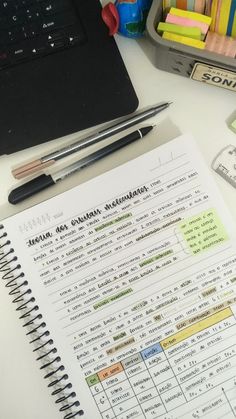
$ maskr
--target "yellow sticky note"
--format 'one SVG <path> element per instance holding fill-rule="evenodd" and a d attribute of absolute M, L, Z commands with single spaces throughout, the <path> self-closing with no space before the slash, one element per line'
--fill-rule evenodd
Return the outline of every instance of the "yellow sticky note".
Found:
<path fill-rule="evenodd" d="M 227 34 L 227 30 L 229 18 L 230 11 L 231 5 L 232 0 L 224 0 L 224 2 L 221 6 L 220 11 L 219 21 L 218 28 L 217 32 L 221 35 L 225 35 Z"/>
<path fill-rule="evenodd" d="M 208 25 L 212 24 L 211 23 L 211 17 L 196 12 L 192 12 L 187 10 L 178 9 L 178 8 L 171 7 L 169 14 L 170 13 L 175 15 L 199 21 L 207 24 Z"/>
<path fill-rule="evenodd" d="M 205 47 L 205 42 L 191 38 L 183 36 L 168 32 L 164 32 L 162 36 L 162 38 L 170 41 L 177 42 L 193 47 L 201 49 L 204 49 Z"/>
<path fill-rule="evenodd" d="M 218 0 L 212 0 L 211 11 L 211 15 L 212 19 L 210 27 L 211 31 L 213 32 L 215 31 L 216 21 L 217 12 Z"/>
<path fill-rule="evenodd" d="M 157 31 L 162 32 L 168 32 L 176 34 L 183 36 L 188 37 L 199 40 L 201 40 L 201 32 L 200 28 L 196 27 L 188 27 L 183 25 L 171 24 L 172 23 L 159 22 L 157 29 Z"/>

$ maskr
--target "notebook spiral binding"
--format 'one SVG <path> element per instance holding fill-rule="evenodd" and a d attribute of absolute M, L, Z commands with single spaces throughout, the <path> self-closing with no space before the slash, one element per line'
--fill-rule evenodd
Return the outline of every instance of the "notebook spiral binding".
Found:
<path fill-rule="evenodd" d="M 51 396 L 59 396 L 54 402 L 60 405 L 59 411 L 65 413 L 64 419 L 70 419 L 84 414 L 83 410 L 79 409 L 80 403 L 76 398 L 76 394 L 73 390 L 64 366 L 59 355 L 45 323 L 34 298 L 31 290 L 28 286 L 28 282 L 25 278 L 25 274 L 21 270 L 21 265 L 17 263 L 17 258 L 5 231 L 4 230 L 4 225 L 0 224 L 0 270 L 3 280 L 7 281 L 5 286 L 10 289 L 9 295 L 13 297 L 12 302 L 17 305 L 16 311 L 21 313 L 20 317 L 24 322 L 23 326 L 28 330 L 26 334 L 30 338 L 30 342 L 34 347 L 33 352 L 37 352 L 37 359 L 41 364 L 40 369 L 46 372 L 43 378 L 49 380 L 48 387 L 52 389 Z"/>

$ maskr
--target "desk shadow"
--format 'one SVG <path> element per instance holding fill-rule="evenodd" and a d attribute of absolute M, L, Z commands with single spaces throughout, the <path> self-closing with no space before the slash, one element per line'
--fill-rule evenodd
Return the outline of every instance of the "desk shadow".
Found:
<path fill-rule="evenodd" d="M 159 123 L 156 124 L 156 130 L 158 134 L 158 146 L 167 142 L 177 137 L 182 134 L 182 133 L 179 128 L 180 127 L 177 127 L 169 117 L 167 117 Z"/>

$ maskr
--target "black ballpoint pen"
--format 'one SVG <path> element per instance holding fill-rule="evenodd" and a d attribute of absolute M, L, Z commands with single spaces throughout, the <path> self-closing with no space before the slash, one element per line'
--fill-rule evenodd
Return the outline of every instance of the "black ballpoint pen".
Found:
<path fill-rule="evenodd" d="M 90 165 L 104 157 L 147 135 L 153 128 L 153 126 L 147 126 L 139 129 L 112 143 L 85 157 L 57 172 L 52 175 L 43 174 L 24 184 L 16 188 L 11 191 L 8 197 L 8 201 L 12 204 L 16 204 L 33 195 L 55 184 L 59 181 L 72 174 Z"/>

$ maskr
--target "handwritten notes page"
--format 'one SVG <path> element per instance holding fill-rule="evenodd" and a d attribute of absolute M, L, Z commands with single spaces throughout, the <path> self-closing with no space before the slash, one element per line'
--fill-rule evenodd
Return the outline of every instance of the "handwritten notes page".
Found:
<path fill-rule="evenodd" d="M 199 418 L 230 419 L 236 417 L 236 243 L 235 226 L 191 137 L 184 135 L 82 185 L 6 220 L 5 225 L 30 287 L 60 355 L 75 390 L 88 419 L 136 418 L 185 419 Z"/>

